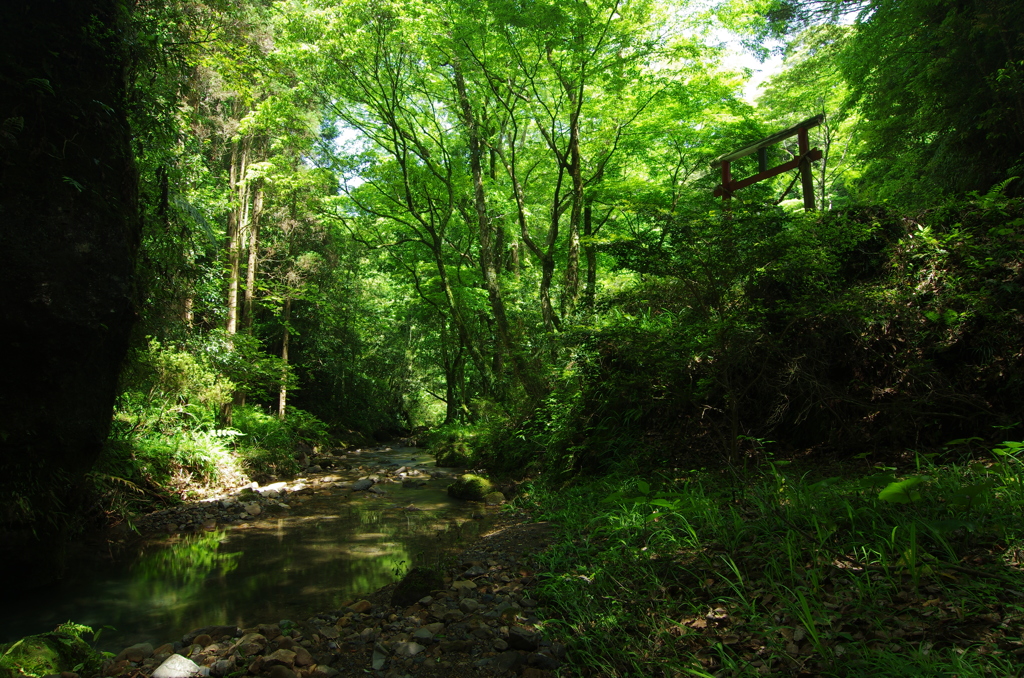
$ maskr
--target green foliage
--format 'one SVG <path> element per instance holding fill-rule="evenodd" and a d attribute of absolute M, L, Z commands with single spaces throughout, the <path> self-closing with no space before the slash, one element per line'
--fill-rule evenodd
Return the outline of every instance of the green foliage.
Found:
<path fill-rule="evenodd" d="M 642 466 L 680 457 L 681 450 L 667 441 L 688 439 L 690 449 L 717 450 L 700 461 L 740 466 L 765 458 L 766 450 L 755 441 L 769 436 L 793 447 L 823 445 L 859 452 L 858 446 L 940 445 L 943 439 L 964 435 L 966 417 L 993 424 L 1016 417 L 1013 405 L 1024 392 L 1018 371 L 1001 367 L 1019 362 L 1021 286 L 1014 271 L 1020 262 L 1021 202 L 993 192 L 950 203 L 925 214 L 901 216 L 889 210 L 869 209 L 805 216 L 770 210 L 737 211 L 730 220 L 694 215 L 687 219 L 650 212 L 637 213 L 633 237 L 606 246 L 622 267 L 644 274 L 645 282 L 618 295 L 594 324 L 565 337 L 572 353 L 551 406 L 536 410 L 531 427 L 550 469 L 603 471 L 625 457 Z"/>
<path fill-rule="evenodd" d="M 65 671 L 89 674 L 98 672 L 104 659 L 103 655 L 95 651 L 81 638 L 87 633 L 95 637 L 90 627 L 74 623 L 69 621 L 57 627 L 53 632 L 25 637 L 12 644 L 0 646 L 0 675 L 4 678 L 15 678 L 19 676 L 27 676 L 34 678 L 61 673 Z"/>
<path fill-rule="evenodd" d="M 865 667 L 885 667 L 886 675 L 941 675 L 955 665 L 968 676 L 1006 670 L 1001 654 L 960 653 L 955 644 L 941 641 L 943 628 L 961 605 L 994 614 L 992 631 L 998 635 L 999 609 L 1020 609 L 1014 597 L 1022 582 L 1013 551 L 1024 538 L 1021 497 L 1010 488 L 996 489 L 1000 472 L 994 465 L 938 465 L 925 461 L 920 467 L 932 479 L 926 483 L 920 475 L 901 478 L 902 488 L 896 493 L 884 478 L 817 478 L 777 463 L 735 485 L 719 472 L 687 471 L 648 476 L 620 475 L 589 479 L 569 487 L 535 484 L 528 493 L 540 517 L 561 525 L 561 539 L 544 557 L 541 596 L 551 616 L 545 624 L 572 641 L 573 670 L 616 676 L 633 675 L 655 665 L 686 675 L 711 675 L 728 668 L 732 675 L 764 675 L 745 658 L 758 647 L 757 659 L 774 674 L 798 665 L 822 675 L 864 675 Z M 935 642 L 928 654 L 894 636 L 885 644 L 873 642 L 890 624 L 895 603 Z M 957 505 L 949 499 L 966 492 L 976 497 L 991 490 L 990 500 Z M 920 493 L 909 502 L 889 501 L 916 489 Z"/>
<path fill-rule="evenodd" d="M 129 519 L 132 513 L 150 506 L 164 495 L 186 499 L 218 486 L 241 484 L 246 476 L 298 470 L 294 458 L 300 442 L 313 446 L 326 443 L 328 436 L 325 424 L 307 412 L 293 408 L 285 421 L 254 404 L 233 407 L 233 427 L 225 428 L 221 423 L 222 408 L 233 400 L 236 388 L 203 354 L 171 348 L 151 339 L 146 349 L 137 350 L 121 380 L 123 389 L 110 440 L 90 477 L 102 507 L 113 515 Z"/>
<path fill-rule="evenodd" d="M 296 455 L 301 442 L 311 447 L 325 444 L 329 438 L 326 425 L 308 412 L 293 407 L 284 421 L 256 406 L 244 406 L 234 409 L 233 424 L 244 437 L 239 439 L 238 447 L 242 465 L 250 475 L 285 473 L 297 471 Z"/>
<path fill-rule="evenodd" d="M 450 425 L 441 427 L 431 432 L 428 437 L 426 446 L 429 452 L 434 455 L 438 466 L 447 467 L 468 467 L 473 465 L 477 457 L 473 449 L 480 432 L 474 428 L 461 425 Z"/>

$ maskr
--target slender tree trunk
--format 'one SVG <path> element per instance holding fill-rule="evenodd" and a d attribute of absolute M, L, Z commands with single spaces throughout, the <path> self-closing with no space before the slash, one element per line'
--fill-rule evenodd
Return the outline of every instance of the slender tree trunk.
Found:
<path fill-rule="evenodd" d="M 516 204 L 518 221 L 521 240 L 535 257 L 541 262 L 542 270 L 542 279 L 540 285 L 539 294 L 543 322 L 547 331 L 552 332 L 557 328 L 557 320 L 551 300 L 550 290 L 555 268 L 554 257 L 536 244 L 529 232 L 527 213 L 525 202 L 524 191 L 516 173 L 514 154 L 511 160 L 505 158 L 503 154 L 499 153 L 513 186 L 513 194 Z M 551 224 L 549 228 L 548 249 L 551 249 L 550 244 L 557 238 L 558 222 L 557 216 L 553 214 Z M 518 275 L 518 247 L 516 251 L 517 261 L 517 277 Z M 553 229 L 554 236 L 550 235 Z"/>
<path fill-rule="evenodd" d="M 583 202 L 583 186 L 581 154 L 579 144 L 579 113 L 575 106 L 570 125 L 569 154 L 568 170 L 572 183 L 565 284 L 565 293 L 562 297 L 565 313 L 572 314 L 579 299 L 580 289 L 580 227 Z"/>
<path fill-rule="evenodd" d="M 246 281 L 244 293 L 244 301 L 243 318 L 244 328 L 247 334 L 252 334 L 253 318 L 253 308 L 256 277 L 258 266 L 258 253 L 260 218 L 263 207 L 263 189 L 258 189 L 255 195 L 249 230 L 248 245 L 248 259 L 246 269 Z"/>
<path fill-rule="evenodd" d="M 241 271 L 241 258 L 247 227 L 248 204 L 247 185 L 244 180 L 248 159 L 248 140 L 244 138 L 241 142 L 232 145 L 231 164 L 229 175 L 229 187 L 233 198 L 238 202 L 229 214 L 228 231 L 228 291 L 226 307 L 226 322 L 225 326 L 229 351 L 234 349 L 234 337 L 238 332 L 239 298 Z M 236 391 L 231 402 L 225 403 L 221 410 L 222 423 L 226 426 L 231 426 L 233 407 L 244 404 L 245 396 L 244 391 Z"/>
<path fill-rule="evenodd" d="M 226 330 L 229 341 L 238 331 L 238 301 L 240 284 L 242 241 L 244 237 L 247 196 L 245 189 L 244 176 L 246 172 L 248 145 L 244 138 L 241 143 L 242 147 L 239 153 L 237 145 L 233 145 L 229 178 L 229 185 L 233 198 L 237 200 L 237 204 L 229 215 L 228 232 L 228 284 Z M 238 196 L 234 197 L 237 190 Z"/>
<path fill-rule="evenodd" d="M 588 239 L 593 236 L 592 209 L 591 205 L 587 205 L 584 210 L 584 235 L 588 240 L 584 247 L 585 258 L 587 263 L 586 278 L 586 284 L 584 292 L 584 304 L 587 311 L 592 312 L 594 308 L 596 293 L 597 260 L 595 247 Z"/>
<path fill-rule="evenodd" d="M 282 365 L 282 370 L 278 398 L 278 416 L 279 420 L 284 420 L 286 416 L 287 386 L 289 369 L 288 370 L 290 334 L 289 325 L 290 318 L 291 298 L 286 295 L 283 313 L 283 320 L 284 326 L 281 357 Z"/>

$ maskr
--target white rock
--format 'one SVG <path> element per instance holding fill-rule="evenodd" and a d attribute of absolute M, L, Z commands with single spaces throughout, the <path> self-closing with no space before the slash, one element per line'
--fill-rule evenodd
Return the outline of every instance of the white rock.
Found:
<path fill-rule="evenodd" d="M 245 509 L 248 514 L 253 516 L 257 516 L 261 514 L 262 510 L 258 503 L 252 503 L 245 506 Z"/>
<path fill-rule="evenodd" d="M 188 678 L 192 676 L 196 676 L 200 674 L 200 667 L 194 662 L 187 658 L 177 654 L 173 654 L 168 658 L 152 673 L 152 678 Z"/>
<path fill-rule="evenodd" d="M 394 650 L 394 655 L 401 657 L 410 657 L 414 656 L 425 649 L 425 647 L 415 642 L 407 641 L 395 643 Z"/>

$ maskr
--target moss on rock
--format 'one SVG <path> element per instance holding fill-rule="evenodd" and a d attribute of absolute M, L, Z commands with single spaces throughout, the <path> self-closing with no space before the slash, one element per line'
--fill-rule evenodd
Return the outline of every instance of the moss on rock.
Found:
<path fill-rule="evenodd" d="M 0 678 L 13 678 L 17 676 L 42 676 L 58 674 L 67 671 L 74 671 L 84 674 L 98 671 L 103 658 L 75 633 L 65 631 L 59 628 L 55 632 L 28 636 L 10 645 L 2 646 L 2 655 L 0 655 Z"/>
<path fill-rule="evenodd" d="M 448 495 L 459 499 L 474 501 L 482 501 L 485 496 L 493 491 L 492 483 L 485 478 L 472 474 L 466 474 L 447 487 Z"/>

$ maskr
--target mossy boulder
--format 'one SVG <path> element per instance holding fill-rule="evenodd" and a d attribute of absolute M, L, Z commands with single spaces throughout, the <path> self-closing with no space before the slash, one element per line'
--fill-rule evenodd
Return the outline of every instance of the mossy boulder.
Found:
<path fill-rule="evenodd" d="M 444 589 L 445 585 L 441 576 L 436 570 L 426 567 L 414 567 L 406 574 L 393 591 L 392 598 L 392 606 L 405 607 L 415 603 L 424 597 L 430 595 L 432 591 Z"/>
<path fill-rule="evenodd" d="M 493 491 L 493 487 L 490 481 L 483 477 L 472 474 L 465 474 L 458 479 L 447 488 L 449 496 L 460 499 L 472 501 L 482 501 L 486 495 Z"/>
<path fill-rule="evenodd" d="M 14 678 L 18 676 L 43 676 L 75 671 L 85 675 L 98 672 L 103 656 L 96 652 L 76 634 L 58 629 L 54 632 L 26 637 L 12 644 L 0 645 L 0 678 Z"/>
<path fill-rule="evenodd" d="M 483 496 L 482 500 L 489 505 L 498 505 L 504 503 L 506 499 L 503 493 L 499 491 L 493 491 Z"/>

